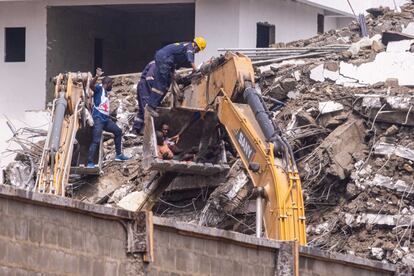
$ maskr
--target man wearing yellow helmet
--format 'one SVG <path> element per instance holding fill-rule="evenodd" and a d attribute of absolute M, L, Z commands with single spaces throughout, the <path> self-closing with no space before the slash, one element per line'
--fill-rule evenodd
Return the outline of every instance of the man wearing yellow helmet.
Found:
<path fill-rule="evenodd" d="M 164 97 L 171 83 L 173 74 L 175 70 L 183 67 L 190 68 L 194 71 L 198 70 L 194 62 L 194 54 L 206 48 L 206 42 L 204 38 L 200 37 L 196 37 L 192 42 L 185 42 L 169 44 L 156 52 L 155 57 L 155 62 L 156 66 L 154 84 L 151 90 L 150 98 L 147 107 L 152 116 L 158 117 L 158 114 L 155 110 L 159 105 Z"/>

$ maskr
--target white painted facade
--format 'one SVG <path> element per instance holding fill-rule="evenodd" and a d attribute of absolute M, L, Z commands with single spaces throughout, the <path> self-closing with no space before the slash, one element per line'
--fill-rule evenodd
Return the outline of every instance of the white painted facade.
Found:
<path fill-rule="evenodd" d="M 276 26 L 276 42 L 283 42 L 312 36 L 316 34 L 317 14 L 325 14 L 323 9 L 289 0 L 157 0 L 153 1 L 145 0 L 44 0 L 9 1 L 0 0 L 0 53 L 4 53 L 4 28 L 9 27 L 26 27 L 26 62 L 5 63 L 4 58 L 0 56 L 0 73 L 2 84 L 0 107 L 2 112 L 11 116 L 21 114 L 26 110 L 41 109 L 45 108 L 46 63 L 47 40 L 46 36 L 47 16 L 47 6 L 103 5 L 114 4 L 145 4 L 168 3 L 195 3 L 195 34 L 205 36 L 208 42 L 207 50 L 197 57 L 198 62 L 217 54 L 216 48 L 227 47 L 255 47 L 256 39 L 256 23 L 265 21 Z M 338 21 L 333 17 L 328 17 L 326 21 L 325 30 L 338 27 Z"/>
<path fill-rule="evenodd" d="M 198 63 L 217 54 L 217 48 L 228 47 L 255 47 L 256 39 L 256 22 L 267 22 L 276 26 L 276 42 L 283 42 L 310 37 L 316 34 L 317 22 L 317 14 L 330 14 L 325 17 L 325 30 L 339 27 L 349 22 L 349 18 L 335 16 L 335 11 L 347 15 L 352 14 L 346 0 L 301 0 L 297 1 L 285 0 L 143 0 L 42 0 L 10 1 L 0 0 L 0 53 L 4 53 L 4 31 L 6 27 L 26 27 L 26 62 L 5 63 L 4 58 L 0 56 L 0 78 L 2 85 L 0 107 L 1 112 L 10 116 L 17 116 L 27 110 L 44 109 L 46 101 L 46 63 L 47 40 L 46 36 L 47 16 L 46 10 L 48 6 L 100 5 L 119 4 L 195 3 L 195 34 L 205 36 L 208 42 L 207 50 L 197 56 Z M 393 0 L 378 0 L 356 1 L 350 0 L 355 10 L 359 12 L 371 6 L 387 5 L 393 7 Z M 396 0 L 396 4 L 402 4 L 407 0 Z"/>

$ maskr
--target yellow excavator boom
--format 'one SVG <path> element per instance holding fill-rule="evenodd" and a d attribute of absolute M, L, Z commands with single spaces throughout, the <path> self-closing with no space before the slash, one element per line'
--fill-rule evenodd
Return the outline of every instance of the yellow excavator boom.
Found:
<path fill-rule="evenodd" d="M 217 112 L 220 123 L 224 126 L 240 156 L 251 178 L 254 185 L 265 199 L 263 217 L 266 236 L 271 239 L 284 240 L 296 240 L 302 245 L 306 245 L 305 213 L 300 179 L 291 148 L 277 131 L 277 126 L 273 123 L 259 94 L 254 88 L 254 72 L 251 60 L 244 55 L 229 53 L 207 65 L 206 73 L 193 79 L 191 85 L 184 89 L 181 101 L 176 103 L 177 108 L 195 111 L 212 111 Z"/>

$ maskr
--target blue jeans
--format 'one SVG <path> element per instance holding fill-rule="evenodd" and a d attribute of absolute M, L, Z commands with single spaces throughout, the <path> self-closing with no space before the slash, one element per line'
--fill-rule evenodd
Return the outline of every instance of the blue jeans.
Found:
<path fill-rule="evenodd" d="M 116 150 L 116 154 L 119 155 L 122 153 L 121 149 L 122 135 L 122 131 L 112 120 L 108 119 L 105 121 L 98 117 L 93 118 L 94 122 L 91 146 L 89 148 L 88 158 L 88 162 L 93 162 L 94 155 L 99 147 L 100 141 L 104 130 L 108 132 L 113 133 L 115 137 L 114 140 Z"/>

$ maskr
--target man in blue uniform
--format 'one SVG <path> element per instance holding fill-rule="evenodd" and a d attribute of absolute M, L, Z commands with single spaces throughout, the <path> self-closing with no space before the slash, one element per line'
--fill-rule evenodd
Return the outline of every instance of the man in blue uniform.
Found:
<path fill-rule="evenodd" d="M 97 68 L 95 77 L 90 81 L 90 89 L 94 92 L 93 95 L 94 104 L 93 107 L 92 115 L 94 123 L 92 141 L 89 150 L 88 157 L 88 161 L 87 168 L 94 168 L 95 166 L 94 161 L 93 163 L 94 156 L 99 146 L 103 130 L 114 134 L 114 139 L 116 151 L 115 161 L 124 161 L 130 159 L 123 155 L 121 150 L 122 136 L 122 132 L 120 128 L 109 118 L 109 104 L 108 91 L 111 91 L 112 87 L 113 80 L 109 77 L 104 77 L 101 84 L 96 84 L 97 80 L 103 73 L 100 68 Z"/>
<path fill-rule="evenodd" d="M 156 64 L 154 85 L 151 90 L 152 91 L 147 108 L 153 117 L 158 117 L 158 113 L 155 110 L 159 105 L 164 97 L 171 83 L 173 74 L 175 70 L 183 67 L 192 68 L 195 72 L 197 68 L 194 62 L 194 54 L 205 49 L 206 45 L 205 39 L 201 37 L 197 37 L 191 42 L 186 42 L 170 44 L 157 51 L 155 55 L 155 64 Z"/>
<path fill-rule="evenodd" d="M 151 91 L 152 86 L 153 88 L 154 82 L 155 70 L 156 66 L 155 65 L 155 61 L 151 61 L 151 62 L 147 64 L 141 74 L 140 80 L 137 86 L 137 95 L 138 105 L 139 109 L 136 117 L 134 121 L 133 129 L 133 133 L 138 134 L 142 134 L 144 123 L 144 113 L 145 107 L 148 103 L 150 97 Z"/>

